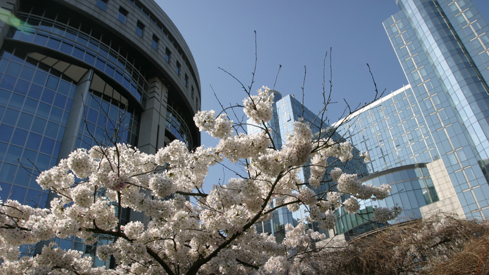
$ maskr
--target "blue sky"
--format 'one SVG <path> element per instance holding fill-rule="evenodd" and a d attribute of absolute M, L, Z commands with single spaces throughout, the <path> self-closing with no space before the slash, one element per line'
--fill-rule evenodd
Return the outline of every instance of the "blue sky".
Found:
<path fill-rule="evenodd" d="M 202 95 L 202 109 L 220 109 L 211 89 L 211 85 L 222 102 L 226 105 L 242 101 L 245 95 L 237 82 L 217 68 L 221 67 L 232 73 L 246 85 L 250 83 L 254 62 L 254 30 L 257 30 L 258 62 L 254 91 L 263 85 L 273 86 L 279 65 L 283 65 L 275 88 L 283 94 L 294 94 L 300 97 L 304 74 L 304 66 L 307 66 L 305 103 L 313 112 L 321 109 L 320 94 L 322 87 L 323 58 L 326 51 L 333 47 L 333 98 L 340 103 L 330 106 L 329 115 L 331 123 L 338 119 L 344 107 L 343 97 L 353 106 L 361 102 L 369 101 L 375 94 L 366 63 L 369 63 L 374 74 L 379 89 L 388 92 L 398 89 L 407 82 L 382 25 L 383 21 L 399 10 L 394 0 L 318 0 L 301 1 L 281 0 L 248 0 L 244 1 L 222 0 L 156 0 L 176 25 L 189 45 L 197 64 L 200 76 Z M 474 0 L 482 15 L 489 19 L 489 0 Z"/>
<path fill-rule="evenodd" d="M 275 89 L 284 94 L 294 94 L 300 99 L 304 76 L 304 65 L 307 69 L 305 88 L 305 105 L 315 113 L 322 108 L 321 94 L 323 81 L 323 59 L 326 51 L 333 47 L 333 100 L 339 103 L 330 106 L 328 112 L 330 122 L 338 121 L 345 107 L 344 98 L 352 106 L 369 101 L 375 96 L 374 87 L 366 63 L 370 65 L 380 91 L 385 89 L 387 94 L 407 84 L 406 79 L 382 25 L 383 21 L 400 10 L 393 0 L 313 0 L 303 1 L 281 0 L 156 0 L 181 32 L 192 52 L 197 64 L 200 76 L 202 96 L 202 110 L 213 109 L 217 111 L 221 109 L 213 94 L 212 87 L 221 101 L 225 106 L 242 101 L 245 95 L 239 84 L 217 67 L 221 67 L 233 74 L 246 85 L 250 84 L 255 58 L 255 44 L 254 31 L 257 31 L 258 63 L 253 91 L 264 85 L 272 87 L 280 64 L 282 66 Z M 483 16 L 489 20 L 489 0 L 472 0 Z M 202 144 L 208 146 L 216 145 L 213 138 L 203 134 Z"/>

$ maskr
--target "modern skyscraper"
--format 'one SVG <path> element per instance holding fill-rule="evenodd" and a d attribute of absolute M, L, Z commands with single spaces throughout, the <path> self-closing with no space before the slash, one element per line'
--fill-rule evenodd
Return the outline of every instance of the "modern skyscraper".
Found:
<path fill-rule="evenodd" d="M 403 208 L 403 212 L 392 223 L 421 218 L 429 213 L 442 209 L 440 200 L 445 203 L 456 194 L 447 181 L 449 177 L 446 171 L 439 167 L 443 165 L 426 123 L 419 110 L 419 106 L 410 86 L 406 86 L 378 100 L 367 107 L 353 114 L 348 120 L 337 122 L 339 133 L 353 144 L 359 151 L 368 151 L 372 160 L 366 164 L 368 171 L 361 179 L 364 184 L 372 184 L 376 186 L 386 183 L 391 184 L 392 190 L 390 197 L 380 201 L 368 200 L 361 201 L 360 214 L 349 214 L 341 208 L 338 211 L 337 234 L 344 234 L 346 239 L 385 225 L 371 221 L 373 208 L 377 206 L 390 208 L 398 204 Z M 447 212 L 457 212 L 461 209 L 459 205 L 445 205 L 443 209 Z M 433 185 L 436 180 L 437 188 Z"/>
<path fill-rule="evenodd" d="M 488 83 L 489 77 L 489 27 L 471 0 L 397 0 L 401 11 L 392 16 L 383 23 L 395 51 L 411 87 L 420 112 L 421 116 L 434 143 L 434 149 L 429 152 L 432 158 L 436 155 L 440 157 L 440 167 L 446 169 L 457 198 L 456 203 L 460 203 L 466 218 L 489 219 L 489 93 Z M 420 156 L 418 163 L 427 160 L 427 156 Z"/>
<path fill-rule="evenodd" d="M 401 10 L 383 22 L 384 26 L 409 83 L 408 85 L 355 114 L 352 119 L 341 126 L 339 131 L 347 135 L 359 150 L 369 150 L 372 160 L 368 167 L 370 175 L 362 179 L 368 184 L 390 183 L 393 188 L 392 196 L 383 202 L 364 201 L 364 210 L 375 205 L 390 206 L 399 203 L 405 210 L 398 221 L 429 216 L 439 211 L 455 213 L 467 218 L 489 219 L 489 93 L 488 83 L 489 77 L 489 27 L 471 0 L 397 0 Z M 344 232 L 348 235 L 355 235 L 365 231 L 368 222 L 343 213 L 339 221 L 339 233 Z"/>
<path fill-rule="evenodd" d="M 489 27 L 470 0 L 396 0 L 401 10 L 383 23 L 409 84 L 377 101 L 346 119 L 335 123 L 341 136 L 350 141 L 357 150 L 370 152 L 371 162 L 360 168 L 359 173 L 364 184 L 378 185 L 388 182 L 392 187 L 392 195 L 383 201 L 363 200 L 358 214 L 348 214 L 340 208 L 337 212 L 338 221 L 335 234 L 344 234 L 346 239 L 385 225 L 376 223 L 371 220 L 373 208 L 377 206 L 391 207 L 397 204 L 404 208 L 400 216 L 391 223 L 427 217 L 438 212 L 454 213 L 470 219 L 489 219 L 489 87 L 487 82 L 489 78 Z M 273 127 L 282 129 L 286 123 L 282 119 Z M 290 102 L 292 106 L 301 104 Z"/>
<path fill-rule="evenodd" d="M 152 153 L 174 139 L 180 139 L 191 148 L 200 145 L 200 135 L 192 120 L 193 115 L 200 109 L 201 96 L 199 76 L 195 62 L 185 40 L 168 17 L 153 0 L 20 0 L 12 1 L 0 0 L 0 138 L 0 196 L 1 200 L 14 199 L 28 205 L 45 207 L 49 191 L 41 190 L 35 180 L 38 171 L 50 168 L 76 148 L 89 147 L 97 143 L 110 144 L 116 140 L 137 146 L 143 152 Z M 61 240 L 60 247 L 84 250 L 84 244 L 73 240 Z M 129 213 L 124 213 L 123 220 L 133 219 Z"/>
<path fill-rule="evenodd" d="M 294 97 L 290 95 L 283 96 L 278 92 L 274 90 L 273 117 L 267 124 L 271 130 L 271 134 L 275 147 L 280 150 L 290 135 L 293 134 L 294 122 L 299 121 L 309 122 L 314 136 L 318 138 L 320 133 L 322 138 L 330 137 L 337 142 L 343 138 L 337 133 L 333 132 L 328 132 L 328 125 L 323 121 L 321 116 L 317 116 Z M 295 226 L 300 222 L 304 222 L 312 229 L 329 235 L 329 231 L 318 227 L 317 223 L 309 223 L 305 220 L 308 214 L 304 206 L 295 212 L 290 212 L 285 206 L 274 211 L 271 219 L 260 223 L 256 226 L 257 232 L 265 232 L 273 234 L 280 243 L 285 237 L 285 225 L 289 223 Z M 326 172 L 327 176 L 333 168 L 340 166 L 345 171 L 362 175 L 367 175 L 367 170 L 363 160 L 356 159 L 343 165 L 335 162 L 334 167 L 329 167 Z M 309 169 L 306 167 L 299 172 L 299 177 L 306 183 L 310 176 Z M 330 186 L 326 184 L 321 186 L 315 191 L 319 194 L 326 192 Z M 250 120 L 248 123 L 248 133 L 253 133 L 257 129 Z M 354 154 L 358 156 L 359 151 L 354 148 Z"/>

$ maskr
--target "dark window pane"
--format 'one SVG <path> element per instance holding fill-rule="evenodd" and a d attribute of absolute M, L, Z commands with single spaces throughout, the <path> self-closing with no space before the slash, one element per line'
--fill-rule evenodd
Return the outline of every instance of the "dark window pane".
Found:
<path fill-rule="evenodd" d="M 51 37 L 48 42 L 47 45 L 47 47 L 51 48 L 55 50 L 58 50 L 61 43 L 62 42 L 58 39 Z"/>
<path fill-rule="evenodd" d="M 144 24 L 142 22 L 138 21 L 137 23 L 136 30 L 136 34 L 140 36 L 141 37 L 143 37 L 144 28 L 145 28 Z"/>
<path fill-rule="evenodd" d="M 81 60 L 83 60 L 85 52 L 81 49 L 77 47 L 75 47 L 73 54 L 73 56 Z"/>
<path fill-rule="evenodd" d="M 23 111 L 29 113 L 34 114 L 36 112 L 37 104 L 38 106 L 38 101 L 28 98 L 27 98 L 24 104 L 24 106 Z"/>
<path fill-rule="evenodd" d="M 84 61 L 91 65 L 93 65 L 93 64 L 95 60 L 95 55 L 92 54 L 88 52 L 87 53 L 85 56 Z"/>
<path fill-rule="evenodd" d="M 46 207 L 47 203 L 48 195 L 47 193 L 42 193 L 41 199 L 40 202 L 40 207 L 42 208 Z M 37 183 L 36 185 L 38 186 Z"/>
<path fill-rule="evenodd" d="M 57 140 L 60 140 L 61 141 L 63 137 L 65 129 L 66 128 L 61 126 L 58 131 Z"/>
<path fill-rule="evenodd" d="M 46 84 L 47 87 L 53 90 L 56 90 L 59 80 L 59 78 L 53 76 L 49 76 L 48 80 Z"/>
<path fill-rule="evenodd" d="M 10 193 L 11 185 L 12 184 L 3 183 L 5 182 L 0 182 L 0 188 L 1 186 L 0 195 L 0 199 L 4 200 L 3 201 L 7 200 L 7 199 Z"/>
<path fill-rule="evenodd" d="M 34 43 L 40 45 L 44 46 L 46 44 L 47 40 L 48 39 L 46 35 L 38 33 L 38 34 L 34 36 Z"/>
<path fill-rule="evenodd" d="M 11 145 L 10 146 L 5 157 L 5 161 L 15 164 L 18 163 L 18 158 L 19 160 L 22 154 L 22 148 L 17 146 Z"/>
<path fill-rule="evenodd" d="M 97 58 L 96 61 L 95 67 L 102 71 L 106 70 L 105 69 L 105 61 L 100 59 L 101 58 Z"/>
<path fill-rule="evenodd" d="M 111 63 L 107 64 L 107 65 L 105 69 L 106 74 L 112 77 L 114 76 L 115 69 L 114 67 L 109 64 Z"/>
<path fill-rule="evenodd" d="M 51 113 L 49 119 L 54 122 L 59 123 L 60 123 L 62 118 L 63 112 L 63 111 L 57 108 L 53 107 L 51 110 Z"/>
<path fill-rule="evenodd" d="M 23 154 L 22 157 L 21 162 L 22 166 L 29 168 L 32 168 L 35 161 L 38 153 L 34 151 L 27 149 L 25 149 Z"/>
<path fill-rule="evenodd" d="M 55 98 L 54 105 L 59 108 L 64 109 L 65 104 L 66 102 L 66 98 L 67 100 L 66 96 L 63 95 L 58 93 Z"/>
<path fill-rule="evenodd" d="M 8 74 L 14 76 L 18 76 L 19 73 L 22 67 L 22 65 L 14 62 L 10 62 L 10 63 L 6 72 Z"/>
<path fill-rule="evenodd" d="M 6 91 L 2 89 L 0 89 L 0 98 L 3 100 L 0 100 L 0 105 L 5 105 L 7 104 L 12 93 L 10 91 Z"/>
<path fill-rule="evenodd" d="M 30 132 L 27 142 L 26 147 L 33 150 L 38 150 L 41 140 L 41 136 L 37 134 L 31 133 Z"/>
<path fill-rule="evenodd" d="M 33 116 L 25 113 L 21 113 L 20 116 L 19 120 L 17 124 L 17 127 L 20 127 L 29 130 L 31 125 L 32 119 L 33 121 Z"/>
<path fill-rule="evenodd" d="M 171 52 L 168 48 L 166 48 L 165 53 L 165 59 L 168 63 L 170 62 Z"/>
<path fill-rule="evenodd" d="M 124 8 L 120 7 L 118 16 L 118 20 L 124 24 L 126 23 L 128 12 Z"/>
<path fill-rule="evenodd" d="M 1 73 L 5 72 L 6 68 L 9 63 L 9 61 L 4 59 L 1 59 L 0 62 L 0 72 L 3 72 Z"/>
<path fill-rule="evenodd" d="M 44 86 L 46 80 L 47 74 L 43 72 L 39 71 L 37 71 L 34 77 L 34 83 L 36 83 L 42 86 Z"/>
<path fill-rule="evenodd" d="M 16 81 L 16 78 L 11 76 L 5 75 L 0 85 L 0 87 L 10 91 L 13 90 L 14 85 Z"/>
<path fill-rule="evenodd" d="M 20 95 L 16 94 L 12 94 L 12 95 L 9 102 L 8 106 L 19 110 L 21 109 L 25 99 L 25 96 Z"/>
<path fill-rule="evenodd" d="M 54 147 L 54 140 L 46 137 L 44 137 L 44 138 L 41 145 L 40 152 L 51 155 L 52 151 Z"/>
<path fill-rule="evenodd" d="M 30 169 L 27 169 L 23 167 L 19 167 L 18 171 L 16 175 L 14 183 L 17 185 L 28 187 L 30 179 L 32 172 Z"/>
<path fill-rule="evenodd" d="M 55 145 L 53 153 L 53 156 L 58 156 L 59 154 L 59 153 L 61 142 L 56 142 Z"/>
<path fill-rule="evenodd" d="M 49 115 L 51 107 L 51 106 L 47 104 L 40 102 L 42 103 L 39 103 L 37 114 L 39 117 L 47 119 Z"/>
<path fill-rule="evenodd" d="M 17 165 L 10 164 L 6 163 L 4 163 L 1 170 L 0 171 L 0 181 L 9 182 L 7 183 L 12 183 L 17 169 Z"/>
<path fill-rule="evenodd" d="M 158 50 L 159 38 L 154 35 L 153 34 L 152 45 L 153 49 Z"/>
<path fill-rule="evenodd" d="M 62 93 L 62 94 L 67 96 L 69 93 L 70 87 L 70 83 L 66 82 L 68 81 L 61 80 L 59 84 L 57 92 Z"/>
<path fill-rule="evenodd" d="M 17 93 L 24 95 L 26 95 L 28 90 L 29 86 L 30 83 L 26 81 L 22 80 L 18 80 L 14 91 Z"/>
<path fill-rule="evenodd" d="M 44 135 L 50 137 L 54 139 L 56 139 L 57 134 L 59 126 L 57 126 L 59 125 L 51 122 L 48 122 L 47 127 L 46 125 L 46 130 Z"/>
<path fill-rule="evenodd" d="M 96 6 L 105 11 L 107 7 L 107 4 L 108 0 L 97 0 Z"/>
<path fill-rule="evenodd" d="M 53 101 L 55 93 L 51 90 L 47 89 L 44 89 L 41 99 L 44 102 L 51 104 Z"/>
<path fill-rule="evenodd" d="M 16 200 L 23 204 L 24 200 L 24 199 L 26 192 L 27 189 L 26 188 L 14 185 L 12 187 L 12 192 L 10 196 L 11 201 L 12 200 Z"/>
<path fill-rule="evenodd" d="M 51 166 L 49 164 L 50 162 L 50 157 L 46 155 L 42 154 L 39 154 L 37 159 L 36 162 L 36 166 L 42 171 L 47 169 Z"/>
<path fill-rule="evenodd" d="M 32 126 L 32 131 L 37 133 L 42 134 L 44 133 L 45 126 L 46 124 L 46 120 L 36 117 Z"/>
<path fill-rule="evenodd" d="M 0 162 L 2 161 L 4 157 L 7 150 L 7 144 L 2 142 L 0 142 Z"/>
<path fill-rule="evenodd" d="M 12 143 L 20 146 L 24 146 L 24 144 L 26 140 L 28 132 L 25 130 L 23 130 L 18 128 L 16 129 L 15 129 L 12 141 Z"/>
<path fill-rule="evenodd" d="M 17 119 L 20 113 L 19 111 L 8 108 L 7 108 L 5 112 L 3 117 L 2 122 L 5 123 L 12 125 L 16 125 Z"/>
<path fill-rule="evenodd" d="M 73 49 L 73 45 L 72 44 L 67 42 L 63 42 L 61 46 L 61 47 L 60 51 L 65 53 L 69 55 L 71 55 Z"/>
<path fill-rule="evenodd" d="M 27 193 L 25 204 L 26 204 L 33 207 L 40 207 L 39 202 L 40 202 L 41 194 L 43 194 L 39 191 L 33 190 L 28 190 Z M 19 177 L 19 175 L 16 176 Z M 17 182 L 17 177 L 16 180 Z"/>
<path fill-rule="evenodd" d="M 40 98 L 42 91 L 42 87 L 38 85 L 34 84 L 32 84 L 29 90 L 29 91 L 28 95 L 33 98 L 38 99 Z"/>

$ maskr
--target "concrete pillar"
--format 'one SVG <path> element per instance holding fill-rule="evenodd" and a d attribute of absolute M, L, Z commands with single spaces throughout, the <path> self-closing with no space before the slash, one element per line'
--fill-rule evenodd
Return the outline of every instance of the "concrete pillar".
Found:
<path fill-rule="evenodd" d="M 168 93 L 168 88 L 157 78 L 153 78 L 149 80 L 148 96 L 145 108 L 141 115 L 138 143 L 138 149 L 142 152 L 150 154 L 156 153 L 159 148 L 164 147 L 166 116 Z M 130 221 L 140 221 L 146 225 L 150 220 L 150 217 L 141 212 L 130 210 Z M 147 191 L 146 195 L 150 195 Z"/>
<path fill-rule="evenodd" d="M 140 151 L 151 154 L 152 153 L 156 153 L 158 149 L 164 146 L 166 116 L 168 93 L 168 88 L 156 77 L 149 80 L 148 97 L 146 103 L 145 110 L 142 112 L 139 132 L 138 147 Z"/>
<path fill-rule="evenodd" d="M 78 84 L 74 95 L 70 112 L 68 118 L 62 142 L 60 147 L 60 151 L 58 156 L 58 160 L 69 157 L 68 156 L 71 152 L 76 149 L 76 144 L 78 137 L 80 126 L 84 118 L 84 107 L 88 97 L 89 93 L 89 89 L 94 75 L 93 70 L 87 71 Z"/>

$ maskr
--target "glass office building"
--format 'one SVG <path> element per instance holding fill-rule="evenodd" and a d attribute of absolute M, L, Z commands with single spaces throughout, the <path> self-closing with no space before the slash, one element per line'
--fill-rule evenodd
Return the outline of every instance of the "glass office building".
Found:
<path fill-rule="evenodd" d="M 378 184 L 389 183 L 393 187 L 391 197 L 379 202 L 363 201 L 361 215 L 349 215 L 339 210 L 338 233 L 345 233 L 345 237 L 357 235 L 376 227 L 366 218 L 374 205 L 385 206 L 401 205 L 405 211 L 394 222 L 425 217 L 441 212 L 454 213 L 466 218 L 489 219 L 489 176 L 488 171 L 489 103 L 488 72 L 489 60 L 489 27 L 476 8 L 470 0 L 397 0 L 401 11 L 386 19 L 383 23 L 409 84 L 356 113 L 339 127 L 339 131 L 347 136 L 358 149 L 370 151 L 372 161 L 368 165 L 369 175 L 361 179 L 366 183 Z"/>
<path fill-rule="evenodd" d="M 314 138 L 319 138 L 319 134 L 323 138 L 330 137 L 337 142 L 343 138 L 337 133 L 332 131 L 328 132 L 330 128 L 319 117 L 306 107 L 293 96 L 289 95 L 283 97 L 279 92 L 274 90 L 273 117 L 267 124 L 271 131 L 271 134 L 275 147 L 280 150 L 286 141 L 288 136 L 293 135 L 294 122 L 299 121 L 304 121 L 310 123 Z M 260 223 L 255 227 L 259 233 L 265 232 L 273 234 L 280 243 L 285 237 L 285 225 L 289 223 L 295 226 L 300 222 L 306 223 L 309 228 L 329 235 L 329 231 L 319 228 L 316 223 L 309 223 L 305 220 L 308 214 L 303 205 L 297 212 L 290 212 L 285 206 L 274 211 L 271 219 Z M 354 148 L 354 155 L 358 157 L 352 161 L 345 164 L 335 163 L 334 167 L 328 167 L 325 177 L 325 181 L 328 181 L 329 172 L 335 167 L 340 167 L 345 171 L 356 173 L 360 175 L 367 175 L 368 171 L 362 159 L 358 159 L 359 151 Z M 299 177 L 306 183 L 310 176 L 309 169 L 306 167 L 299 172 Z M 330 186 L 326 184 L 314 190 L 319 194 L 326 192 Z M 248 133 L 253 133 L 259 128 L 255 128 L 250 120 L 248 123 Z"/>
<path fill-rule="evenodd" d="M 403 207 L 403 213 L 390 224 L 426 217 L 440 212 L 453 213 L 471 219 L 489 219 L 489 88 L 487 82 L 489 78 L 489 27 L 476 8 L 470 0 L 396 0 L 401 10 L 382 23 L 389 37 L 409 84 L 377 101 L 346 119 L 335 123 L 341 136 L 350 141 L 356 150 L 369 151 L 372 161 L 364 166 L 350 167 L 360 171 L 361 180 L 366 184 L 380 185 L 388 182 L 392 187 L 391 196 L 381 201 L 366 200 L 361 202 L 361 210 L 356 214 L 348 214 L 340 208 L 337 212 L 338 221 L 334 234 L 344 234 L 346 240 L 366 232 L 387 225 L 371 222 L 372 212 L 375 206 L 391 207 L 397 204 Z M 279 119 L 273 129 L 288 129 L 283 126 L 297 118 L 287 114 L 294 114 L 294 105 L 301 111 L 300 103 L 292 101 L 286 104 L 291 111 L 282 112 L 285 119 Z M 286 131 L 279 130 L 285 135 Z"/>
<path fill-rule="evenodd" d="M 277 91 L 274 91 L 273 117 L 267 124 L 271 131 L 271 134 L 275 147 L 280 150 L 286 141 L 287 137 L 293 133 L 293 126 L 294 122 L 300 119 L 304 119 L 305 121 L 314 122 L 312 125 L 313 132 L 318 132 L 321 125 L 317 120 L 315 114 L 304 106 L 292 96 L 288 95 L 284 97 Z M 259 222 L 256 227 L 258 233 L 263 232 L 273 234 L 280 243 L 285 237 L 285 224 L 291 224 L 295 226 L 306 218 L 306 214 L 303 208 L 298 211 L 291 213 L 286 207 L 282 207 L 273 212 L 273 216 L 270 220 Z M 258 128 L 253 126 L 253 123 L 249 119 L 247 130 L 249 134 L 256 132 Z M 304 171 L 300 171 L 299 176 L 304 180 Z M 313 227 L 312 223 L 310 226 Z"/>
<path fill-rule="evenodd" d="M 96 144 L 109 145 L 115 141 L 128 143 L 147 153 L 153 153 L 170 141 L 178 139 L 186 143 L 190 149 L 200 145 L 200 135 L 191 118 L 200 108 L 200 85 L 197 67 L 190 51 L 182 36 L 168 17 L 153 0 L 102 0 L 52 1 L 22 0 L 12 1 L 0 0 L 0 113 L 0 196 L 2 200 L 13 199 L 32 206 L 45 207 L 48 200 L 48 191 L 42 190 L 35 181 L 38 172 L 50 168 L 76 148 L 88 148 Z M 91 253 L 93 249 L 76 240 L 58 240 L 60 246 L 65 249 L 74 248 Z M 123 214 L 123 220 L 139 219 L 141 214 L 128 212 Z"/>
<path fill-rule="evenodd" d="M 418 163 L 428 159 L 427 153 L 433 158 L 437 155 L 440 159 L 440 167 L 449 177 L 450 184 L 456 193 L 452 200 L 452 205 L 459 203 L 466 218 L 489 219 L 489 165 L 489 90 L 487 82 L 489 78 L 489 33 L 489 27 L 476 8 L 470 0 L 397 0 L 401 11 L 384 21 L 384 26 L 411 87 L 414 100 L 418 103 L 420 118 L 426 126 L 426 133 L 432 138 L 429 150 L 420 154 Z"/>
<path fill-rule="evenodd" d="M 419 106 L 410 86 L 406 86 L 372 103 L 367 107 L 355 113 L 346 120 L 337 122 L 338 132 L 346 139 L 350 141 L 359 151 L 369 151 L 372 160 L 365 164 L 368 171 L 361 179 L 363 183 L 378 186 L 387 182 L 392 188 L 391 196 L 382 201 L 366 200 L 360 202 L 361 208 L 358 214 L 349 214 L 340 208 L 338 212 L 337 234 L 345 234 L 346 239 L 386 225 L 371 221 L 374 207 L 391 207 L 398 205 L 402 207 L 403 211 L 398 218 L 389 223 L 395 223 L 422 218 L 424 209 L 435 211 L 432 204 L 440 200 L 430 172 L 431 163 L 436 162 L 440 157 L 425 121 L 419 110 Z"/>
<path fill-rule="evenodd" d="M 369 174 L 361 180 L 375 185 L 386 183 L 392 185 L 392 195 L 384 201 L 374 202 L 369 200 L 362 202 L 361 215 L 349 215 L 340 209 L 337 232 L 345 234 L 346 239 L 380 226 L 368 220 L 373 206 L 392 206 L 398 203 L 405 210 L 395 222 L 426 217 L 440 212 L 455 213 L 465 218 L 489 219 L 489 176 L 488 171 L 489 103 L 488 72 L 489 60 L 489 27 L 471 0 L 396 0 L 401 10 L 387 19 L 383 23 L 409 84 L 356 113 L 337 130 L 349 138 L 357 149 L 370 152 L 372 161 L 367 164 Z"/>

